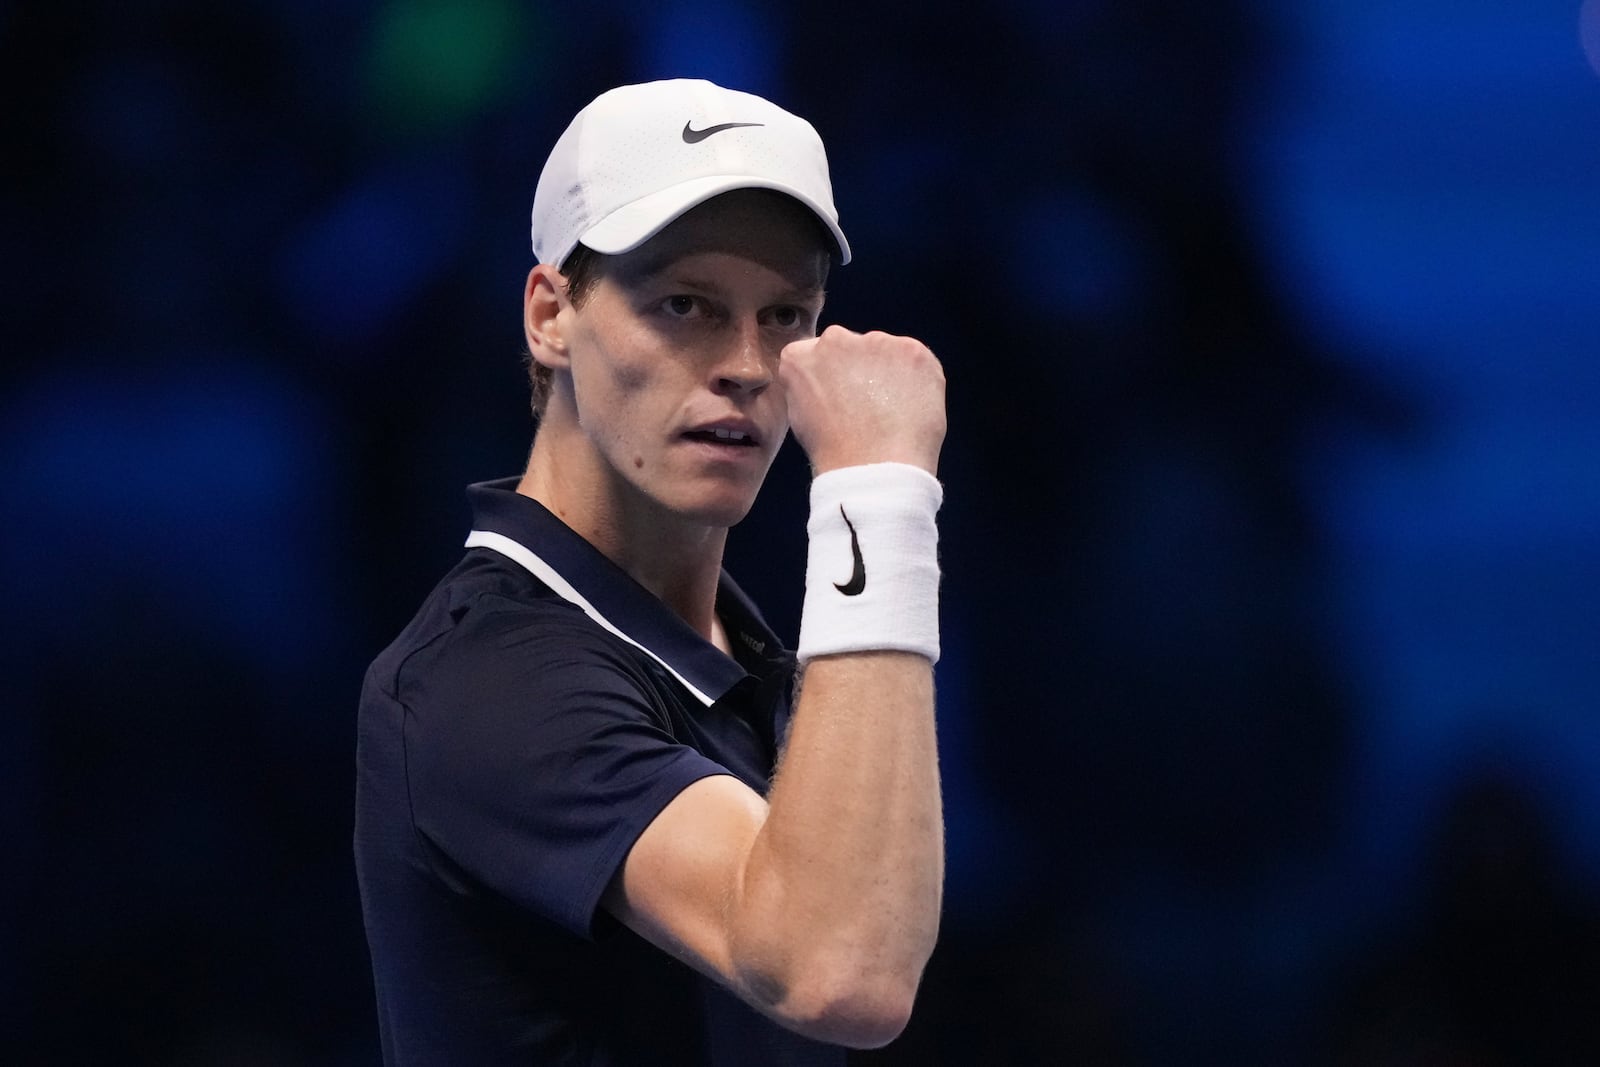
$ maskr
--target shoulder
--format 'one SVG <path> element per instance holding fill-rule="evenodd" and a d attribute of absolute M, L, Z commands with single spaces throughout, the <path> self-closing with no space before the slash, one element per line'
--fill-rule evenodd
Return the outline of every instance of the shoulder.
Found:
<path fill-rule="evenodd" d="M 521 703 L 533 696 L 553 697 L 565 693 L 616 690 L 639 692 L 654 689 L 655 673 L 648 659 L 522 569 L 491 558 L 467 578 L 443 589 L 432 632 L 410 652 L 397 674 L 397 695 L 408 703 L 419 687 L 471 694 L 478 698 L 515 695 Z"/>
<path fill-rule="evenodd" d="M 495 704 L 514 701 L 521 709 L 544 704 L 566 691 L 650 694 L 659 686 L 651 663 L 627 643 L 611 634 L 532 575 L 491 550 L 473 549 L 435 586 L 408 625 L 372 662 L 365 685 L 414 712 L 465 706 L 489 712 Z"/>

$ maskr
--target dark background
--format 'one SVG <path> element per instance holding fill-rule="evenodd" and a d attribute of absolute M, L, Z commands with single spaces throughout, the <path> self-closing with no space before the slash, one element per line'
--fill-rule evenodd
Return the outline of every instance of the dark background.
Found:
<path fill-rule="evenodd" d="M 0 5 L 5 135 L 0 423 L 3 714 L 0 718 L 0 986 L 8 1063 L 374 1065 L 377 1032 L 350 853 L 354 708 L 362 670 L 461 549 L 466 482 L 519 472 L 529 438 L 519 324 L 528 209 L 543 156 L 578 107 L 619 82 L 692 74 L 765 94 L 812 120 L 827 142 L 854 263 L 833 277 L 829 320 L 919 335 L 943 357 L 950 382 L 941 717 L 950 847 L 946 924 L 909 1032 L 862 1064 L 1577 1064 L 1600 1058 L 1600 3 L 1011 1 L 958 8 L 817 0 L 784 12 L 759 3 L 148 1 Z M 729 562 L 792 638 L 802 574 L 804 463 L 789 445 Z"/>

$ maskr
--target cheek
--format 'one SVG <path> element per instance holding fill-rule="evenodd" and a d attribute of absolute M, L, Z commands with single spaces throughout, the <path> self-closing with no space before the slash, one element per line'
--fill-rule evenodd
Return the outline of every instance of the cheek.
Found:
<path fill-rule="evenodd" d="M 614 395 L 622 397 L 647 391 L 659 383 L 662 362 L 645 331 L 630 323 L 624 323 L 595 337 L 593 371 L 604 378 L 604 387 Z"/>
<path fill-rule="evenodd" d="M 790 427 L 788 411 L 788 398 L 780 377 L 767 392 L 765 396 L 767 403 L 771 405 L 771 412 L 772 424 L 775 428 L 779 444 L 787 434 Z"/>
<path fill-rule="evenodd" d="M 580 424 L 617 467 L 641 471 L 646 467 L 652 428 L 661 423 L 663 396 L 669 389 L 668 363 L 647 346 L 624 344 L 625 339 L 611 337 L 587 347 L 584 359 L 573 367 L 573 383 Z"/>
<path fill-rule="evenodd" d="M 573 384 L 580 412 L 592 418 L 620 405 L 626 405 L 649 392 L 654 383 L 650 360 L 624 346 L 592 339 L 582 357 L 573 364 Z"/>
<path fill-rule="evenodd" d="M 637 361 L 617 361 L 611 365 L 610 386 L 613 390 L 625 394 L 645 393 L 653 383 L 653 377 L 648 361 Z"/>

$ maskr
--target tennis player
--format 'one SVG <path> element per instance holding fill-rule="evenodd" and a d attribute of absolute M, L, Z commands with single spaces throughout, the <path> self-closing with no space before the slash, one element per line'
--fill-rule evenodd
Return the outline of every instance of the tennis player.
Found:
<path fill-rule="evenodd" d="M 555 145 L 536 188 L 523 312 L 538 428 L 523 475 L 468 488 L 473 523 L 465 554 L 366 675 L 360 708 L 355 852 L 387 1065 L 843 1064 L 845 1047 L 881 1046 L 905 1027 L 940 918 L 943 848 L 931 670 L 938 656 L 937 463 L 945 431 L 943 370 L 928 348 L 909 338 L 819 326 L 830 267 L 848 262 L 822 144 L 811 125 L 760 97 L 683 79 L 614 88 L 584 107 Z M 803 618 L 795 652 L 788 651 L 721 565 L 727 531 L 746 515 L 785 436 L 791 429 L 813 465 Z"/>

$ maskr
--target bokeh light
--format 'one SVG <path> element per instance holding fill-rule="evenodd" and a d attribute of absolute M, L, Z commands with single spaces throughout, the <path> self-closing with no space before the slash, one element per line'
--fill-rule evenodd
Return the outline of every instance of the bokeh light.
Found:
<path fill-rule="evenodd" d="M 540 49 L 548 46 L 533 33 L 532 14 L 536 7 L 508 0 L 390 0 L 377 11 L 367 62 L 367 93 L 378 118 L 388 128 L 410 132 L 429 132 L 455 125 L 477 113 L 512 86 L 517 66 L 536 62 Z"/>

